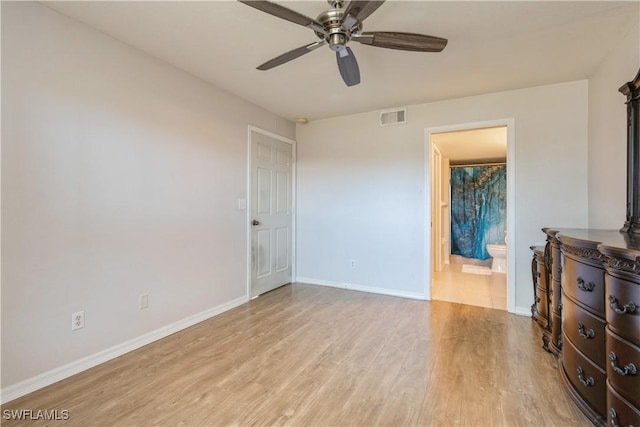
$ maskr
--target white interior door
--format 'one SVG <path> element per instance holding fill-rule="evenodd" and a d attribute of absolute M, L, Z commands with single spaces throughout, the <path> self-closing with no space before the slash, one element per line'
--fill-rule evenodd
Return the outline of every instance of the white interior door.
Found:
<path fill-rule="evenodd" d="M 292 144 L 255 130 L 251 130 L 251 246 L 251 269 L 250 292 L 251 298 L 291 282 L 292 274 L 292 189 L 293 167 L 293 149 Z"/>

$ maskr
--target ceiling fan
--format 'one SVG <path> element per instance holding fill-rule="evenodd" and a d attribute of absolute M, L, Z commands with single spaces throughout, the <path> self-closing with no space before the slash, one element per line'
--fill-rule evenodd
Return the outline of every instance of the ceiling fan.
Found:
<path fill-rule="evenodd" d="M 327 44 L 331 50 L 335 52 L 340 73 L 347 86 L 353 86 L 360 83 L 360 74 L 358 64 L 352 50 L 346 45 L 350 41 L 355 41 L 365 45 L 393 49 L 424 52 L 441 52 L 447 44 L 447 39 L 421 34 L 398 32 L 363 32 L 363 21 L 380 7 L 385 1 L 350 0 L 344 8 L 343 0 L 327 0 L 332 8 L 321 13 L 315 20 L 281 5 L 264 0 L 237 0 L 261 11 L 291 22 L 310 28 L 320 40 L 292 50 L 274 58 L 257 67 L 258 70 L 268 70 L 297 58 Z"/>

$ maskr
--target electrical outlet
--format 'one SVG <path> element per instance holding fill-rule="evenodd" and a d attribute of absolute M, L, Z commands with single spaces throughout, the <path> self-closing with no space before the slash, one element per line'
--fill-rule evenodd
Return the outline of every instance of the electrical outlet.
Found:
<path fill-rule="evenodd" d="M 356 262 L 355 260 L 351 260 L 351 268 L 355 268 L 356 266 Z"/>
<path fill-rule="evenodd" d="M 71 331 L 79 329 L 84 328 L 85 324 L 85 322 L 84 311 L 80 311 L 72 314 L 72 318 Z"/>
<path fill-rule="evenodd" d="M 139 309 L 144 309 L 148 308 L 149 304 L 148 299 L 148 294 L 141 294 L 139 298 Z"/>

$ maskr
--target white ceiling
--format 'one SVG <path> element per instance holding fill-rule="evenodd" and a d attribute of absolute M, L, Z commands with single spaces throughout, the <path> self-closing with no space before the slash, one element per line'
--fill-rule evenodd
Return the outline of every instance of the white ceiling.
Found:
<path fill-rule="evenodd" d="M 452 164 L 463 162 L 466 163 L 472 162 L 472 163 L 489 161 L 506 161 L 507 151 L 507 130 L 506 126 L 496 127 L 466 130 L 431 134 L 431 142 L 437 146 L 443 156 L 449 159 Z"/>
<path fill-rule="evenodd" d="M 587 78 L 594 69 L 630 30 L 640 17 L 639 1 L 397 1 L 389 0 L 364 22 L 364 31 L 397 31 L 421 33 L 447 38 L 450 42 L 442 53 L 425 53 L 398 51 L 350 43 L 359 63 L 362 81 L 359 86 L 346 87 L 339 76 L 334 53 L 325 47 L 269 71 L 257 71 L 256 66 L 282 53 L 318 40 L 311 30 L 266 14 L 235 1 L 123 1 L 47 2 L 43 4 L 127 43 L 213 84 L 291 120 L 303 116 L 312 120 L 354 113 Z M 285 1 L 285 6 L 314 18 L 330 6 L 324 1 Z"/>

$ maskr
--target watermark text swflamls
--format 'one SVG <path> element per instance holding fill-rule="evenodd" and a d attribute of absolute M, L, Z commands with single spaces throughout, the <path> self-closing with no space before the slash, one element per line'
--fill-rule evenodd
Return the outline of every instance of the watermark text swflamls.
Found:
<path fill-rule="evenodd" d="M 28 409 L 5 409 L 2 413 L 2 418 L 5 420 L 27 420 L 32 421 L 37 420 L 60 421 L 68 420 L 70 416 L 69 410 L 52 410 L 42 409 L 38 410 Z"/>

